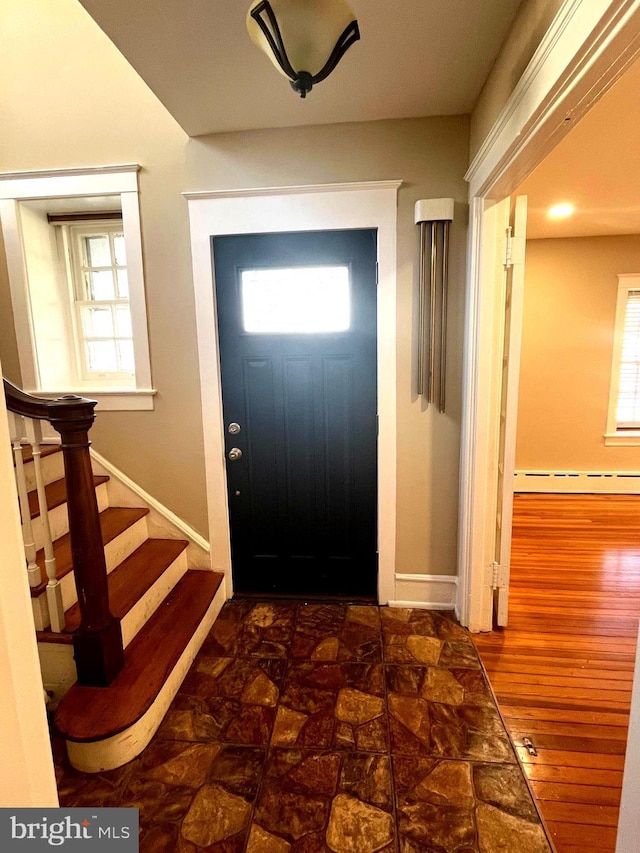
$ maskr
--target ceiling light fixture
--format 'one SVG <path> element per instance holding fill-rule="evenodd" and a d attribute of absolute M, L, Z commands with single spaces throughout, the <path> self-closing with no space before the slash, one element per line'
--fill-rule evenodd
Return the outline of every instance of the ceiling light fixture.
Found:
<path fill-rule="evenodd" d="M 247 16 L 247 29 L 253 42 L 264 51 L 279 71 L 290 80 L 291 87 L 304 99 L 314 85 L 325 79 L 333 71 L 348 48 L 360 38 L 358 23 L 345 0 L 256 0 L 250 6 Z"/>
<path fill-rule="evenodd" d="M 573 204 L 569 203 L 558 203 L 549 208 L 547 216 L 553 219 L 562 219 L 571 216 L 574 212 L 575 208 Z"/>

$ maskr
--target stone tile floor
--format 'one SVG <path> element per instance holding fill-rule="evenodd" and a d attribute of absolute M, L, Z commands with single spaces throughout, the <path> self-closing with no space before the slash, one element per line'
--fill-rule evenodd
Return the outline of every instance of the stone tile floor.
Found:
<path fill-rule="evenodd" d="M 84 775 L 69 767 L 62 743 L 54 737 L 60 801 L 63 806 L 139 806 L 142 853 L 324 853 L 547 853 L 551 851 L 468 633 L 446 613 L 361 606 L 248 602 L 239 599 L 226 603 L 153 740 L 138 758 L 115 771 Z"/>

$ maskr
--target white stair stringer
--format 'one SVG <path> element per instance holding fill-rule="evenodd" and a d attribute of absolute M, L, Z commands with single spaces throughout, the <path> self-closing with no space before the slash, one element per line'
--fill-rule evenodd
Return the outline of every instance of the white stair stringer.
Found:
<path fill-rule="evenodd" d="M 149 510 L 147 520 L 150 537 L 186 539 L 189 543 L 187 551 L 189 569 L 211 570 L 212 566 L 209 542 L 182 519 L 157 500 L 110 462 L 91 448 L 91 454 L 94 473 L 109 476 L 107 487 L 111 505 L 134 507 L 146 506 Z"/>

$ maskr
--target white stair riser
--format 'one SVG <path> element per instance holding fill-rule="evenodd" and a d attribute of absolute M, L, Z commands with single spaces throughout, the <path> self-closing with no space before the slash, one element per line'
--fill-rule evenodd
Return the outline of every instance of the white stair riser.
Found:
<path fill-rule="evenodd" d="M 36 630 L 49 630 L 51 625 L 46 590 L 36 598 L 32 598 L 32 605 Z M 72 606 L 77 600 L 77 592 L 75 586 L 74 574 L 70 572 L 61 579 L 60 584 L 63 606 L 63 611 Z"/>
<path fill-rule="evenodd" d="M 69 532 L 67 508 L 67 504 L 65 503 L 49 511 L 49 523 L 51 532 L 52 542 Z M 44 546 L 43 523 L 42 516 L 38 516 L 32 520 L 32 527 L 37 551 Z M 96 494 L 99 513 L 108 507 L 108 496 L 106 482 L 96 488 Z"/>
<path fill-rule="evenodd" d="M 62 452 L 56 453 L 41 457 L 41 465 L 44 481 L 46 485 L 64 478 L 65 474 L 64 469 L 64 461 Z M 31 491 L 36 489 L 35 471 L 35 466 L 33 462 L 27 462 L 24 466 L 25 477 L 27 485 L 27 490 Z"/>
<path fill-rule="evenodd" d="M 74 572 L 69 572 L 60 582 L 63 604 L 63 609 L 66 610 L 77 602 L 77 592 L 75 584 Z M 42 595 L 46 597 L 46 590 Z"/>
<path fill-rule="evenodd" d="M 48 706 L 50 710 L 54 710 L 62 697 L 77 680 L 77 676 L 73 654 L 73 646 L 69 644 L 38 643 L 38 649 L 44 689 L 53 693 Z"/>
<path fill-rule="evenodd" d="M 183 576 L 188 569 L 186 551 L 183 551 L 164 572 L 161 576 L 145 594 L 123 618 L 121 623 L 123 642 L 125 648 L 154 613 L 162 602 Z"/>
<path fill-rule="evenodd" d="M 143 517 L 112 540 L 105 547 L 105 558 L 108 574 L 112 571 L 148 538 L 146 522 L 146 517 Z M 50 622 L 45 590 L 37 599 L 32 599 L 32 603 L 36 625 L 36 630 L 44 630 L 49 628 Z M 73 572 L 69 572 L 60 581 L 62 593 L 63 607 L 66 610 L 77 602 L 77 592 Z"/>
<path fill-rule="evenodd" d="M 188 567 L 186 551 L 183 551 L 163 573 L 144 595 L 125 616 L 122 621 L 123 644 L 127 646 L 186 572 Z M 73 573 L 68 573 L 61 581 L 63 604 L 65 611 L 77 602 L 77 594 Z M 45 591 L 38 598 L 33 600 L 35 614 L 37 608 L 40 625 L 36 625 L 37 630 L 46 630 L 50 624 Z M 135 537 L 127 537 L 131 554 L 138 546 L 134 541 L 142 535 L 146 540 L 146 533 L 141 521 L 136 524 L 140 528 Z M 128 530 L 119 536 L 124 537 Z M 112 571 L 116 564 L 107 570 Z"/>
<path fill-rule="evenodd" d="M 148 534 L 146 516 L 144 516 L 113 539 L 104 547 L 105 558 L 108 574 L 112 571 L 146 541 Z"/>
<path fill-rule="evenodd" d="M 43 593 L 40 597 L 31 599 L 32 603 L 32 607 L 35 629 L 38 630 L 45 630 L 49 627 L 50 623 L 49 613 L 46 598 L 46 593 Z"/>
<path fill-rule="evenodd" d="M 158 728 L 221 608 L 225 600 L 223 583 L 221 584 L 208 610 L 182 655 L 169 675 L 151 708 L 133 725 L 117 735 L 95 742 L 82 742 L 66 741 L 68 757 L 73 767 L 83 772 L 94 773 L 114 769 L 123 765 L 138 755 L 148 744 Z"/>

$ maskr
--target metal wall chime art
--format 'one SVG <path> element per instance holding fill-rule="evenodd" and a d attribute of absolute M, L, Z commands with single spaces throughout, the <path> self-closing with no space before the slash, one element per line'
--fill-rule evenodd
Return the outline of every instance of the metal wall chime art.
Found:
<path fill-rule="evenodd" d="M 437 384 L 439 412 L 445 412 L 446 386 L 446 357 L 448 282 L 448 259 L 450 228 L 454 211 L 454 200 L 449 198 L 437 199 L 422 199 L 415 203 L 415 221 L 420 227 L 419 290 L 419 317 L 417 379 L 417 394 L 430 403 L 434 402 Z"/>

